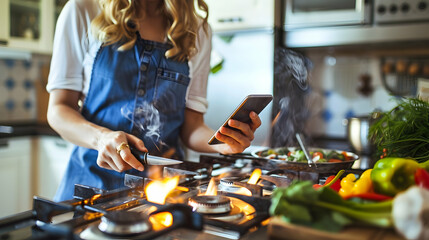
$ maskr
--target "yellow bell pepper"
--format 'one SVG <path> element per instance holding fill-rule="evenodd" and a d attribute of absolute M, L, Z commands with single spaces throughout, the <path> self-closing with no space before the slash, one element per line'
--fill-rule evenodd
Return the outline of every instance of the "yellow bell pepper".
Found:
<path fill-rule="evenodd" d="M 369 169 L 362 173 L 362 174 L 358 180 L 356 180 L 356 178 L 354 174 L 349 174 L 341 180 L 341 188 L 339 191 L 339 193 L 343 198 L 352 195 L 367 193 L 372 193 L 373 191 L 373 187 L 371 177 L 370 179 L 372 169 Z"/>

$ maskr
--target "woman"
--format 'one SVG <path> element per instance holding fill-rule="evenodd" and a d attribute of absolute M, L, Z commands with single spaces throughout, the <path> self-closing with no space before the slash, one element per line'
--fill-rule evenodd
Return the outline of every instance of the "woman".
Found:
<path fill-rule="evenodd" d="M 226 144 L 209 146 L 206 142 L 215 132 L 204 124 L 203 115 L 207 107 L 206 92 L 211 46 L 211 31 L 207 23 L 207 17 L 203 18 L 196 13 L 193 0 L 100 0 L 99 4 L 94 0 L 69 0 L 62 12 L 57 23 L 51 67 L 47 89 L 50 93 L 48 112 L 48 123 L 65 139 L 77 145 L 72 154 L 67 171 L 55 197 L 56 201 L 72 199 L 74 184 L 78 183 L 109 190 L 122 187 L 124 173 L 142 174 L 143 166 L 130 152 L 129 145 L 153 155 L 161 155 L 173 158 L 183 158 L 183 152 L 180 147 L 179 140 L 192 150 L 203 152 L 217 152 L 225 154 L 241 152 L 249 146 L 254 137 L 254 132 L 261 124 L 259 117 L 253 111 L 250 115 L 253 123 L 247 124 L 233 120 L 229 121 L 230 128 L 223 128 L 215 137 Z M 207 6 L 203 0 L 197 0 L 197 7 L 208 15 Z"/>

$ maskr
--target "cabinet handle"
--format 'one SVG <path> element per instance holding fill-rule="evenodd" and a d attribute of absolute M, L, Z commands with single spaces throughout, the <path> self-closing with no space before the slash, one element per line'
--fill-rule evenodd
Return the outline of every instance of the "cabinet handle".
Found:
<path fill-rule="evenodd" d="M 7 45 L 8 43 L 8 41 L 6 40 L 0 39 L 0 45 Z"/>
<path fill-rule="evenodd" d="M 229 23 L 236 22 L 242 22 L 243 20 L 243 18 L 239 17 L 232 17 L 230 18 L 224 18 L 218 19 L 218 22 L 222 23 L 226 23 L 231 22 Z"/>

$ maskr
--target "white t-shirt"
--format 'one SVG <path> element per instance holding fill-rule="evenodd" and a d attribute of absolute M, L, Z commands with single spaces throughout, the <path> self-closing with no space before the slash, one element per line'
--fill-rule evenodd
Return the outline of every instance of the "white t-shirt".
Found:
<path fill-rule="evenodd" d="M 78 91 L 82 93 L 81 101 L 84 100 L 88 92 L 90 84 L 92 68 L 96 54 L 102 44 L 92 36 L 90 26 L 92 21 L 101 11 L 96 0 L 70 0 L 63 9 L 57 22 L 53 47 L 53 51 L 50 70 L 47 87 L 47 91 L 50 92 L 55 89 L 66 89 Z M 207 110 L 207 82 L 210 69 L 211 37 L 212 34 L 209 26 L 207 35 L 201 26 L 198 34 L 197 45 L 198 53 L 187 62 L 190 68 L 190 76 L 191 80 L 187 91 L 186 100 L 186 107 L 204 114 Z"/>

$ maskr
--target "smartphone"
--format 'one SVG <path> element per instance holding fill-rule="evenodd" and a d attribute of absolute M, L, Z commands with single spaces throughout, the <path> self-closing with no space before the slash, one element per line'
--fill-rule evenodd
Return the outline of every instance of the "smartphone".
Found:
<path fill-rule="evenodd" d="M 221 127 L 228 127 L 228 121 L 231 119 L 237 120 L 246 123 L 251 123 L 251 120 L 249 116 L 250 112 L 253 111 L 258 114 L 273 100 L 273 96 L 269 94 L 253 94 L 245 97 L 245 98 L 233 112 L 226 120 Z M 222 142 L 215 138 L 215 133 L 208 142 L 209 145 L 220 144 L 224 142 Z M 220 128 L 216 131 L 218 132 Z"/>

